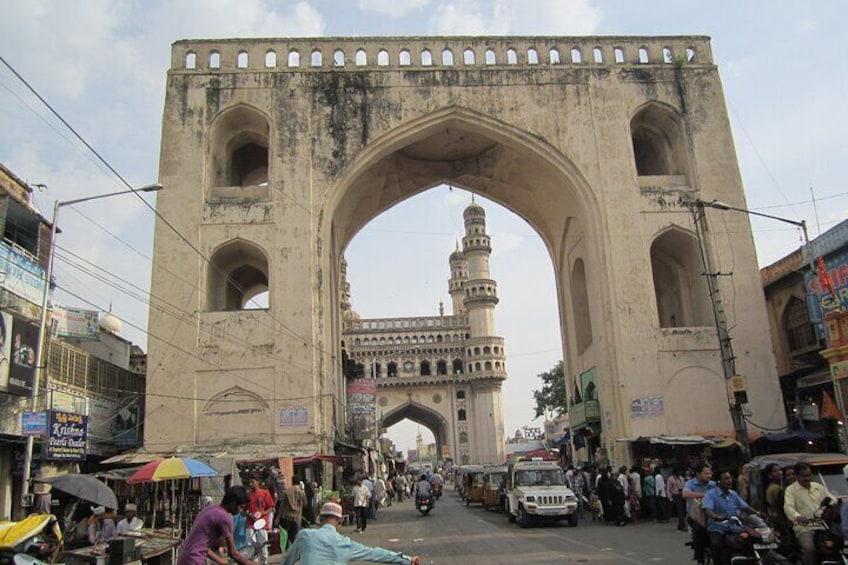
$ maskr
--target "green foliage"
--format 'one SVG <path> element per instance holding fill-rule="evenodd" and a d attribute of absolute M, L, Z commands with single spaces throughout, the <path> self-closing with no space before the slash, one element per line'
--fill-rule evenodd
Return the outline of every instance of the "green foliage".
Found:
<path fill-rule="evenodd" d="M 563 362 L 559 361 L 551 370 L 537 375 L 542 381 L 543 384 L 541 390 L 533 390 L 533 395 L 535 402 L 535 417 L 539 417 L 548 412 L 552 412 L 558 416 L 567 411 L 567 396 Z"/>

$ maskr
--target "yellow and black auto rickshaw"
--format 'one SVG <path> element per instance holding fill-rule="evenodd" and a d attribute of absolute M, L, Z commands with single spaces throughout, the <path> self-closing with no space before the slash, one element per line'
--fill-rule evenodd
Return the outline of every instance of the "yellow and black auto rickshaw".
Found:
<path fill-rule="evenodd" d="M 494 466 L 486 468 L 482 478 L 483 485 L 482 500 L 483 508 L 487 510 L 494 509 L 500 512 L 503 508 L 503 502 L 505 495 L 506 466 Z"/>

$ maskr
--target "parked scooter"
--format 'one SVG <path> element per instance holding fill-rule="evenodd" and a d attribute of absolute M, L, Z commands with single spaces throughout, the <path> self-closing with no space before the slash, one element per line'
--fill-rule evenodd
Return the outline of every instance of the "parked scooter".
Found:
<path fill-rule="evenodd" d="M 58 521 L 53 514 L 33 514 L 18 522 L 7 522 L 0 524 L 0 565 L 23 565 L 37 562 L 54 563 L 62 548 L 63 542 L 63 537 Z"/>

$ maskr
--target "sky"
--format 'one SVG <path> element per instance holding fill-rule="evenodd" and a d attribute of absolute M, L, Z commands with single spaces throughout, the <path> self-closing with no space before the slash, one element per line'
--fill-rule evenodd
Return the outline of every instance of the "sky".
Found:
<path fill-rule="evenodd" d="M 704 0 L 645 1 L 541 0 L 319 0 L 298 2 L 262 0 L 183 0 L 178 3 L 152 0 L 3 0 L 0 4 L 0 53 L 133 187 L 157 182 L 161 121 L 171 43 L 179 39 L 243 37 L 449 35 L 708 35 L 721 76 L 749 209 L 808 222 L 813 237 L 847 217 L 848 195 L 842 168 L 848 152 L 843 133 L 848 121 L 848 60 L 843 25 L 848 16 L 848 4 L 841 0 L 813 2 Z M 365 317 L 436 314 L 439 300 L 449 304 L 447 259 L 462 231 L 461 213 L 470 194 L 439 187 L 405 202 L 376 218 L 353 241 L 347 251 L 354 308 Z M 147 347 L 147 307 L 144 297 L 149 286 L 154 215 L 133 194 L 61 209 L 56 271 L 60 304 L 112 311 L 124 321 L 123 337 Z M 492 272 L 498 282 L 501 301 L 496 312 L 497 332 L 506 339 L 509 377 L 504 386 L 506 433 L 510 434 L 533 419 L 532 388 L 538 388 L 537 374 L 551 368 L 562 356 L 552 269 L 539 239 L 527 223 L 491 202 L 481 201 L 486 208 L 493 247 Z M 53 201 L 80 198 L 126 188 L 4 66 L 0 66 L 0 161 L 29 183 L 46 185 L 34 195 L 38 207 L 49 216 Z M 796 249 L 802 243 L 797 228 L 771 220 L 753 219 L 752 224 L 761 268 Z M 388 434 L 404 449 L 413 447 L 417 426 L 399 423 Z M 376 250 L 396 248 L 391 266 L 383 264 Z"/>

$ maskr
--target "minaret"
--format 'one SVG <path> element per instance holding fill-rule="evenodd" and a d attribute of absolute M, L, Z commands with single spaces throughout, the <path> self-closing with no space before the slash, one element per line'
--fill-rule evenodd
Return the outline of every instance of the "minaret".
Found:
<path fill-rule="evenodd" d="M 464 284 L 465 292 L 463 304 L 469 318 L 471 338 L 495 336 L 494 307 L 498 302 L 496 282 L 490 278 L 489 267 L 489 259 L 491 252 L 490 237 L 486 234 L 485 211 L 472 197 L 472 203 L 464 210 L 465 235 L 463 239 L 463 254 L 467 263 L 467 279 Z"/>
<path fill-rule="evenodd" d="M 468 264 L 465 257 L 459 246 L 458 240 L 456 246 L 456 250 L 451 254 L 449 259 L 451 274 L 449 281 L 449 291 L 452 301 L 452 315 L 459 316 L 463 314 L 465 309 L 464 304 L 465 293 L 464 286 L 468 276 Z"/>

